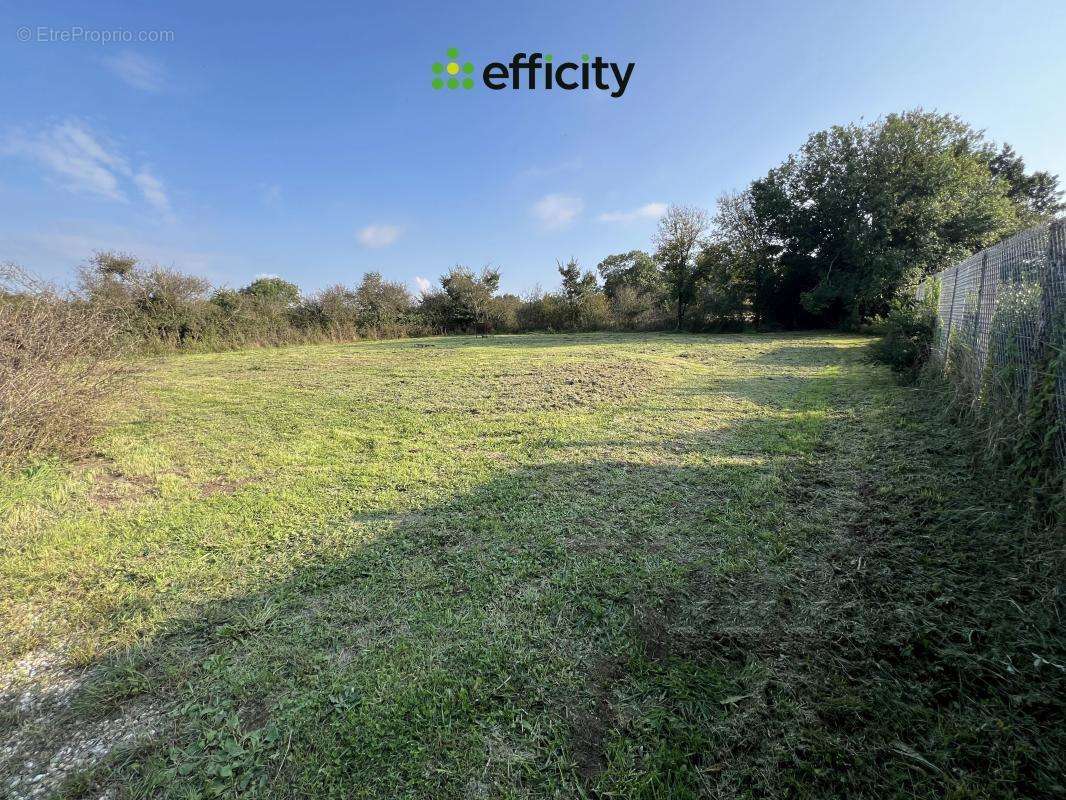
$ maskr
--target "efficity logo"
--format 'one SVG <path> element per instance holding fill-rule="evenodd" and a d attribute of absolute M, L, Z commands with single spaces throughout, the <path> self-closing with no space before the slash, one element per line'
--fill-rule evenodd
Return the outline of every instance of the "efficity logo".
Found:
<path fill-rule="evenodd" d="M 506 89 L 547 90 L 592 90 L 607 91 L 613 99 L 623 96 L 634 71 L 635 63 L 630 61 L 623 69 L 618 63 L 605 61 L 600 55 L 592 59 L 584 53 L 579 62 L 571 61 L 556 62 L 552 54 L 519 52 L 507 63 L 496 61 L 486 65 L 480 73 L 481 82 L 488 88 L 497 91 Z M 433 62 L 431 86 L 435 89 L 473 89 L 476 82 L 474 64 L 469 61 L 459 62 L 459 49 L 452 47 L 446 51 L 447 62 Z"/>

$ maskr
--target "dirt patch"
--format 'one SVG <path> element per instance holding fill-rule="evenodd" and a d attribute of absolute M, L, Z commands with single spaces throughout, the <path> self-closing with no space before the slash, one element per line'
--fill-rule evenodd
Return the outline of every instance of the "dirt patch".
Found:
<path fill-rule="evenodd" d="M 667 616 L 661 610 L 654 608 L 637 608 L 634 613 L 632 624 L 635 640 L 641 644 L 648 659 L 658 661 L 664 659 L 669 653 L 671 636 Z"/>
<path fill-rule="evenodd" d="M 242 730 L 249 732 L 263 728 L 270 720 L 272 712 L 272 703 L 270 697 L 254 698 L 248 701 L 238 709 L 238 717 L 240 721 Z"/>
<path fill-rule="evenodd" d="M 218 477 L 200 485 L 200 492 L 202 497 L 207 498 L 219 495 L 231 495 L 246 486 L 252 483 L 251 479 L 230 479 L 222 477 Z"/>
<path fill-rule="evenodd" d="M 90 496 L 91 502 L 98 507 L 105 509 L 118 505 L 134 502 L 152 496 L 158 496 L 159 492 L 151 478 L 128 476 L 116 472 L 112 472 L 106 475 L 96 478 Z"/>
<path fill-rule="evenodd" d="M 605 742 L 610 732 L 617 724 L 617 717 L 610 701 L 612 688 L 624 675 L 624 670 L 617 659 L 602 659 L 591 670 L 591 696 L 587 704 L 573 712 L 570 719 L 572 753 L 578 775 L 586 786 L 591 785 L 603 771 L 606 765 Z"/>
<path fill-rule="evenodd" d="M 92 484 L 89 493 L 89 500 L 95 506 L 105 510 L 112 507 L 138 501 L 148 497 L 158 496 L 159 492 L 154 479 L 148 476 L 138 475 L 128 475 L 119 470 L 114 463 L 102 458 L 95 458 L 90 460 L 83 461 L 77 465 L 91 475 Z"/>

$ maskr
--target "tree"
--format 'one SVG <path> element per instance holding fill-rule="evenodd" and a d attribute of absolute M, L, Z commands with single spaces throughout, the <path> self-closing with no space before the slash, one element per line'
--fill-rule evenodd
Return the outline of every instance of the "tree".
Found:
<path fill-rule="evenodd" d="M 698 267 L 703 279 L 699 285 L 689 315 L 689 326 L 695 330 L 723 331 L 742 331 L 748 321 L 756 322 L 752 307 L 750 291 L 742 272 L 738 267 L 738 261 L 726 245 L 713 241 L 705 244 L 698 257 Z"/>
<path fill-rule="evenodd" d="M 638 294 L 647 294 L 660 295 L 664 290 L 663 274 L 655 260 L 646 251 L 634 250 L 626 253 L 609 255 L 599 262 L 597 269 L 604 282 L 604 293 L 613 300 L 618 292 L 624 287 L 628 287 Z"/>
<path fill-rule="evenodd" d="M 604 281 L 603 292 L 610 302 L 611 312 L 618 323 L 627 328 L 652 328 L 662 326 L 661 316 L 667 295 L 663 272 L 652 256 L 642 250 L 635 250 L 624 253 L 614 254 L 605 257 L 596 267 Z"/>
<path fill-rule="evenodd" d="M 379 272 L 367 272 L 362 281 L 355 291 L 353 297 L 360 323 L 366 326 L 376 328 L 397 324 L 412 309 L 413 301 L 404 283 L 385 281 Z"/>
<path fill-rule="evenodd" d="M 766 255 L 775 273 L 775 321 L 791 327 L 802 325 L 853 325 L 887 310 L 894 299 L 924 276 L 939 270 L 1025 226 L 1016 205 L 1007 195 L 1007 182 L 991 175 L 987 148 L 980 134 L 954 116 L 917 110 L 888 116 L 864 126 L 838 126 L 813 134 L 798 152 L 751 186 L 751 208 L 760 233 L 777 250 Z"/>
<path fill-rule="evenodd" d="M 713 222 L 712 247 L 707 247 L 701 255 L 702 266 L 708 285 L 705 290 L 702 304 L 706 312 L 730 326 L 748 316 L 752 325 L 759 326 L 775 315 L 774 305 L 780 294 L 780 277 L 777 259 L 780 249 L 771 237 L 764 222 L 755 211 L 751 190 L 738 193 L 726 193 L 719 197 Z"/>
<path fill-rule="evenodd" d="M 562 296 L 566 309 L 566 327 L 575 330 L 597 327 L 597 323 L 606 316 L 606 307 L 594 273 L 590 271 L 582 272 L 576 259 L 572 258 L 565 264 L 557 261 L 557 267 L 562 280 Z"/>
<path fill-rule="evenodd" d="M 662 268 L 670 297 L 676 305 L 676 328 L 681 329 L 684 325 L 688 307 L 696 295 L 702 276 L 697 260 L 702 240 L 709 226 L 707 214 L 701 209 L 674 205 L 670 207 L 660 220 L 654 242 L 656 248 L 655 259 Z"/>
<path fill-rule="evenodd" d="M 240 289 L 240 293 L 257 301 L 265 306 L 269 306 L 277 308 L 291 308 L 299 302 L 300 296 L 299 288 L 294 284 L 277 277 L 263 277 L 257 279 L 247 286 Z"/>
<path fill-rule="evenodd" d="M 1009 144 L 1003 144 L 1001 150 L 990 157 L 989 168 L 992 175 L 1004 179 L 1009 185 L 1008 196 L 1019 208 L 1020 214 L 1029 222 L 1035 223 L 1042 219 L 1050 217 L 1066 209 L 1066 204 L 1062 200 L 1063 192 L 1058 189 L 1058 177 L 1042 170 L 1027 175 L 1024 161 Z"/>
<path fill-rule="evenodd" d="M 581 272 L 579 264 L 575 259 L 571 258 L 565 265 L 557 261 L 557 268 L 561 276 L 563 293 L 567 300 L 571 302 L 577 302 L 599 290 L 598 284 L 595 276 L 591 271 Z"/>
<path fill-rule="evenodd" d="M 524 301 L 518 296 L 513 294 L 503 294 L 494 297 L 490 305 L 488 314 L 491 322 L 496 331 L 505 333 L 518 331 L 520 327 L 519 316 Z"/>
<path fill-rule="evenodd" d="M 420 305 L 425 315 L 447 329 L 467 330 L 482 327 L 489 323 L 492 300 L 499 287 L 500 273 L 498 269 L 485 267 L 479 275 L 466 267 L 458 265 L 440 278 L 441 290 L 424 294 Z"/>

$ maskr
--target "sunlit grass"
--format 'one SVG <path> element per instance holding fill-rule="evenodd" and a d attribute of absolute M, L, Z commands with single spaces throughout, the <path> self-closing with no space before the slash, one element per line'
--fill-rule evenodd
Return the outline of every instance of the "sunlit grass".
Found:
<path fill-rule="evenodd" d="M 652 768 L 611 737 L 619 721 L 596 716 L 614 672 L 668 644 L 654 630 L 698 572 L 706 577 L 740 573 L 766 558 L 786 558 L 796 535 L 785 489 L 794 459 L 812 453 L 828 421 L 864 400 L 894 390 L 882 371 L 862 363 L 860 336 L 741 336 L 589 335 L 435 339 L 177 356 L 145 362 L 134 388 L 114 403 L 111 429 L 84 464 L 40 464 L 0 482 L 5 544 L 0 563 L 5 659 L 46 650 L 92 670 L 66 724 L 146 703 L 169 714 L 139 756 L 113 756 L 116 773 L 145 792 L 175 792 L 186 784 L 210 790 L 386 796 L 539 796 L 596 785 L 627 785 Z M 722 714 L 760 668 L 691 662 L 676 675 L 649 674 L 646 691 L 662 681 L 701 682 L 700 713 Z M 626 701 L 634 720 L 653 712 L 651 695 Z M 650 785 L 690 787 L 695 778 L 682 772 Z M 663 770 L 679 756 L 660 752 Z"/>

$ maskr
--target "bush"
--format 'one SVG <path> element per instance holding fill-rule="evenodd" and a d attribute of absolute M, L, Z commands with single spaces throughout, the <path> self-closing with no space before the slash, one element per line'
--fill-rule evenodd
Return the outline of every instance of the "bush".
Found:
<path fill-rule="evenodd" d="M 915 380 L 930 357 L 935 336 L 937 316 L 936 312 L 937 292 L 929 291 L 924 300 L 903 299 L 896 301 L 879 326 L 883 332 L 882 338 L 872 345 L 872 356 L 874 360 L 886 364 L 908 381 Z"/>
<path fill-rule="evenodd" d="M 440 277 L 440 290 L 423 292 L 420 308 L 426 324 L 443 332 L 486 332 L 496 324 L 492 314 L 500 279 L 500 270 L 486 267 L 479 274 L 464 266 L 458 265 Z"/>
<path fill-rule="evenodd" d="M 671 321 L 665 312 L 662 294 L 654 291 L 640 291 L 637 287 L 627 284 L 623 284 L 614 288 L 613 295 L 608 295 L 610 307 L 608 313 L 615 326 L 624 330 L 657 330 L 667 328 Z"/>
<path fill-rule="evenodd" d="M 523 302 L 518 296 L 511 294 L 504 294 L 493 298 L 489 308 L 489 318 L 492 322 L 496 331 L 500 333 L 514 333 L 520 331 L 519 315 Z"/>
<path fill-rule="evenodd" d="M 97 429 L 99 405 L 109 396 L 124 374 L 118 362 L 118 331 L 109 316 L 89 304 L 68 301 L 14 265 L 0 265 L 0 458 L 13 463 L 29 456 L 58 453 L 75 454 L 83 450 Z"/>
<path fill-rule="evenodd" d="M 202 340 L 218 326 L 217 309 L 205 300 L 211 286 L 204 278 L 161 267 L 141 268 L 133 256 L 104 252 L 95 254 L 88 267 L 82 269 L 79 275 L 79 295 L 101 318 L 105 318 L 135 344 L 145 343 L 150 350 L 164 350 L 190 346 Z"/>
<path fill-rule="evenodd" d="M 538 287 L 527 294 L 517 312 L 517 323 L 520 330 L 557 331 L 565 327 L 565 310 L 561 298 L 554 294 L 546 293 Z"/>

